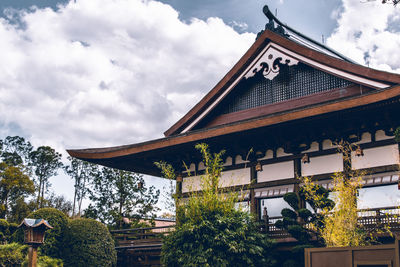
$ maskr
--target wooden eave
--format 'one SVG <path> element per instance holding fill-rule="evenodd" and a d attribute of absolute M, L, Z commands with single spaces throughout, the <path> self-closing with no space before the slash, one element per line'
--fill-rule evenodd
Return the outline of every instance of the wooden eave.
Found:
<path fill-rule="evenodd" d="M 122 159 L 130 161 L 131 170 L 145 174 L 160 175 L 153 162 L 146 162 L 146 158 L 152 158 L 152 159 L 166 155 L 171 158 L 176 157 L 176 153 L 184 147 L 187 150 L 195 144 L 199 142 L 203 142 L 208 139 L 216 138 L 246 131 L 284 123 L 345 110 L 364 106 L 400 97 L 400 86 L 397 85 L 386 89 L 372 91 L 366 94 L 351 97 L 297 109 L 287 112 L 283 112 L 275 114 L 225 125 L 208 128 L 163 138 L 142 143 L 114 147 L 86 149 L 66 150 L 73 157 L 112 167 L 120 167 L 117 162 Z M 134 160 L 139 160 L 138 164 L 133 164 Z M 157 160 L 165 160 L 161 158 Z"/>
<path fill-rule="evenodd" d="M 247 67 L 263 48 L 270 42 L 276 43 L 287 49 L 295 52 L 300 55 L 327 66 L 337 69 L 365 78 L 379 82 L 383 82 L 391 85 L 400 84 L 400 75 L 372 69 L 337 58 L 312 49 L 310 48 L 283 37 L 271 31 L 267 30 L 263 32 L 263 33 L 249 49 L 245 54 L 223 78 L 207 95 L 176 123 L 164 133 L 167 136 L 177 135 L 191 123 L 232 84 Z"/>

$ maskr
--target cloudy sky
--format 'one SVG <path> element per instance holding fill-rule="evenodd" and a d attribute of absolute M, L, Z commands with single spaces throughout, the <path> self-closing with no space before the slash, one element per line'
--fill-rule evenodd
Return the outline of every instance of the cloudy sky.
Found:
<path fill-rule="evenodd" d="M 318 41 L 324 36 L 328 45 L 360 63 L 372 67 L 400 73 L 400 7 L 381 5 L 381 1 L 355 0 L 247 0 L 196 1 L 178 0 L 148 1 L 142 0 L 2 0 L 0 22 L 0 138 L 10 135 L 20 135 L 32 141 L 34 145 L 50 145 L 62 153 L 67 148 L 100 147 L 134 143 L 161 137 L 163 132 L 183 115 L 213 87 L 254 42 L 256 33 L 263 29 L 267 20 L 261 11 L 266 2 L 282 21 Z M 71 180 L 62 175 L 51 179 L 54 190 L 71 198 L 73 189 Z M 150 182 L 162 187 L 163 182 L 152 178 Z"/>

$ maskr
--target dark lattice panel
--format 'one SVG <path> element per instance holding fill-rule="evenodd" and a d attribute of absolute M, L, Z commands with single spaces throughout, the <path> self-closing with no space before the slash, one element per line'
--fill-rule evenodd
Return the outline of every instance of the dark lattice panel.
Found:
<path fill-rule="evenodd" d="M 334 76 L 301 63 L 290 68 L 285 65 L 281 66 L 281 70 L 278 76 L 271 81 L 265 78 L 259 73 L 254 77 L 240 83 L 233 91 L 231 95 L 226 98 L 220 106 L 221 108 L 219 113 L 225 114 L 270 104 L 305 96 L 320 92 L 327 91 L 332 89 L 346 87 L 352 84 L 351 82 Z"/>

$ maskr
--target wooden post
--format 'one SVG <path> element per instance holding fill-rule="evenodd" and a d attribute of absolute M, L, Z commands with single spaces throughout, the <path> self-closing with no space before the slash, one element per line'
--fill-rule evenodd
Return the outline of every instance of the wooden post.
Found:
<path fill-rule="evenodd" d="M 299 154 L 299 157 L 294 159 L 294 175 L 297 180 L 296 181 L 294 185 L 294 194 L 295 192 L 298 197 L 299 201 L 299 208 L 305 208 L 306 206 L 306 205 L 305 201 L 300 198 L 299 191 L 300 187 L 299 186 L 300 181 L 300 177 L 302 177 L 301 164 L 301 154 Z"/>
<path fill-rule="evenodd" d="M 37 267 L 37 246 L 33 245 L 32 245 L 30 247 L 29 245 L 28 256 L 28 267 Z"/>
<path fill-rule="evenodd" d="M 253 187 L 257 182 L 257 171 L 255 170 L 255 166 L 251 166 L 250 171 L 251 172 L 250 175 L 251 180 L 250 187 L 250 196 L 249 194 L 250 200 L 250 212 L 255 215 L 256 215 L 256 218 L 259 218 L 259 216 L 257 216 L 257 205 L 255 196 L 255 192 Z"/>

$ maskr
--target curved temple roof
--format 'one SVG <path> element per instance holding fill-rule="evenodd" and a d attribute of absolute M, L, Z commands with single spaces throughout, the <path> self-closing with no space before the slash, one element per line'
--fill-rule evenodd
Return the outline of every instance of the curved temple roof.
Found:
<path fill-rule="evenodd" d="M 242 133 L 308 118 L 369 105 L 392 99 L 400 99 L 400 75 L 372 69 L 354 63 L 321 44 L 314 42 L 281 23 L 279 27 L 284 27 L 292 33 L 289 37 L 281 31 L 276 34 L 274 25 L 265 29 L 245 54 L 212 90 L 183 117 L 164 133 L 167 137 L 142 143 L 105 148 L 67 150 L 70 156 L 111 167 L 160 176 L 160 172 L 152 162 L 162 160 L 169 162 L 174 158 L 194 160 L 192 154 L 197 154 L 193 148 L 196 143 L 213 141 L 222 145 L 227 145 L 226 140 L 241 135 Z M 279 74 L 279 68 L 283 65 L 297 64 L 298 62 L 349 82 L 354 85 L 346 87 L 281 102 L 225 115 L 217 115 L 210 124 L 205 123 L 224 99 L 234 91 L 239 83 L 261 72 L 267 79 L 272 79 Z M 277 20 L 268 10 L 264 10 L 270 21 Z M 278 73 L 266 73 L 266 69 L 274 71 Z M 271 58 L 276 55 L 276 59 Z"/>

